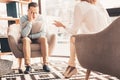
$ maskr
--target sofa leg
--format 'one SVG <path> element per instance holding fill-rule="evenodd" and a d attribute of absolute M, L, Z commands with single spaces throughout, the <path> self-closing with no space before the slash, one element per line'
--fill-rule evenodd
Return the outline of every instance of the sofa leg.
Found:
<path fill-rule="evenodd" d="M 85 80 L 88 80 L 90 75 L 91 70 L 87 69 Z"/>
<path fill-rule="evenodd" d="M 55 35 L 51 35 L 51 38 L 49 42 L 49 56 L 51 56 L 51 55 L 54 50 L 57 43 L 57 36 Z"/>
<path fill-rule="evenodd" d="M 19 69 L 23 68 L 22 67 L 22 58 L 18 58 L 18 61 Z"/>

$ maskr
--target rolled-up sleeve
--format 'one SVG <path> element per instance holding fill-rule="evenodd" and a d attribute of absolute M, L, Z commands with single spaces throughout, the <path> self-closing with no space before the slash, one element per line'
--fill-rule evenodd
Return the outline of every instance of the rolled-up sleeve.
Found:
<path fill-rule="evenodd" d="M 28 21 L 27 20 L 25 16 L 24 16 L 20 18 L 20 24 L 22 28 L 22 29 L 21 33 L 22 37 L 26 37 L 30 34 L 32 27 L 32 23 Z"/>
<path fill-rule="evenodd" d="M 46 35 L 46 27 L 44 23 L 41 25 L 41 29 L 40 32 L 32 34 L 29 35 L 30 38 L 35 39 L 41 37 L 45 37 Z"/>

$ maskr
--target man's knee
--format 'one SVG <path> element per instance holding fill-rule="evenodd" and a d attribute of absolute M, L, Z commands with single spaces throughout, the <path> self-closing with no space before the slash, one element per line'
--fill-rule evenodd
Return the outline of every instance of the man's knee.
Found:
<path fill-rule="evenodd" d="M 56 41 L 57 37 L 56 35 L 52 35 L 51 38 L 51 39 Z"/>
<path fill-rule="evenodd" d="M 43 43 L 47 42 L 47 38 L 45 37 L 40 37 L 38 40 Z"/>
<path fill-rule="evenodd" d="M 22 37 L 22 42 L 30 42 L 31 44 L 31 41 L 29 37 L 24 37 L 23 39 Z"/>

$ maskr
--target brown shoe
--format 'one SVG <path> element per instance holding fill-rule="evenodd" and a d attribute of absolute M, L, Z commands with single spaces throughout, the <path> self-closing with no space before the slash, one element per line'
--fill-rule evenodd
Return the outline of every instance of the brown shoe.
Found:
<path fill-rule="evenodd" d="M 63 75 L 66 77 L 64 78 L 70 78 L 71 76 L 76 74 L 77 72 L 77 68 L 76 67 L 68 66 L 66 70 Z"/>
<path fill-rule="evenodd" d="M 70 67 L 71 66 L 68 66 L 63 74 L 65 76 L 67 74 L 68 70 Z"/>

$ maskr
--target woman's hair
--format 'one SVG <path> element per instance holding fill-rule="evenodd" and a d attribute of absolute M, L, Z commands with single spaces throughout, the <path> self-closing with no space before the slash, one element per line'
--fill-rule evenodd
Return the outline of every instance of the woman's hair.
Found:
<path fill-rule="evenodd" d="M 28 9 L 31 7 L 37 7 L 39 5 L 35 2 L 32 2 L 28 4 Z"/>
<path fill-rule="evenodd" d="M 87 1 L 88 3 L 95 4 L 97 0 L 80 0 L 83 1 Z"/>

